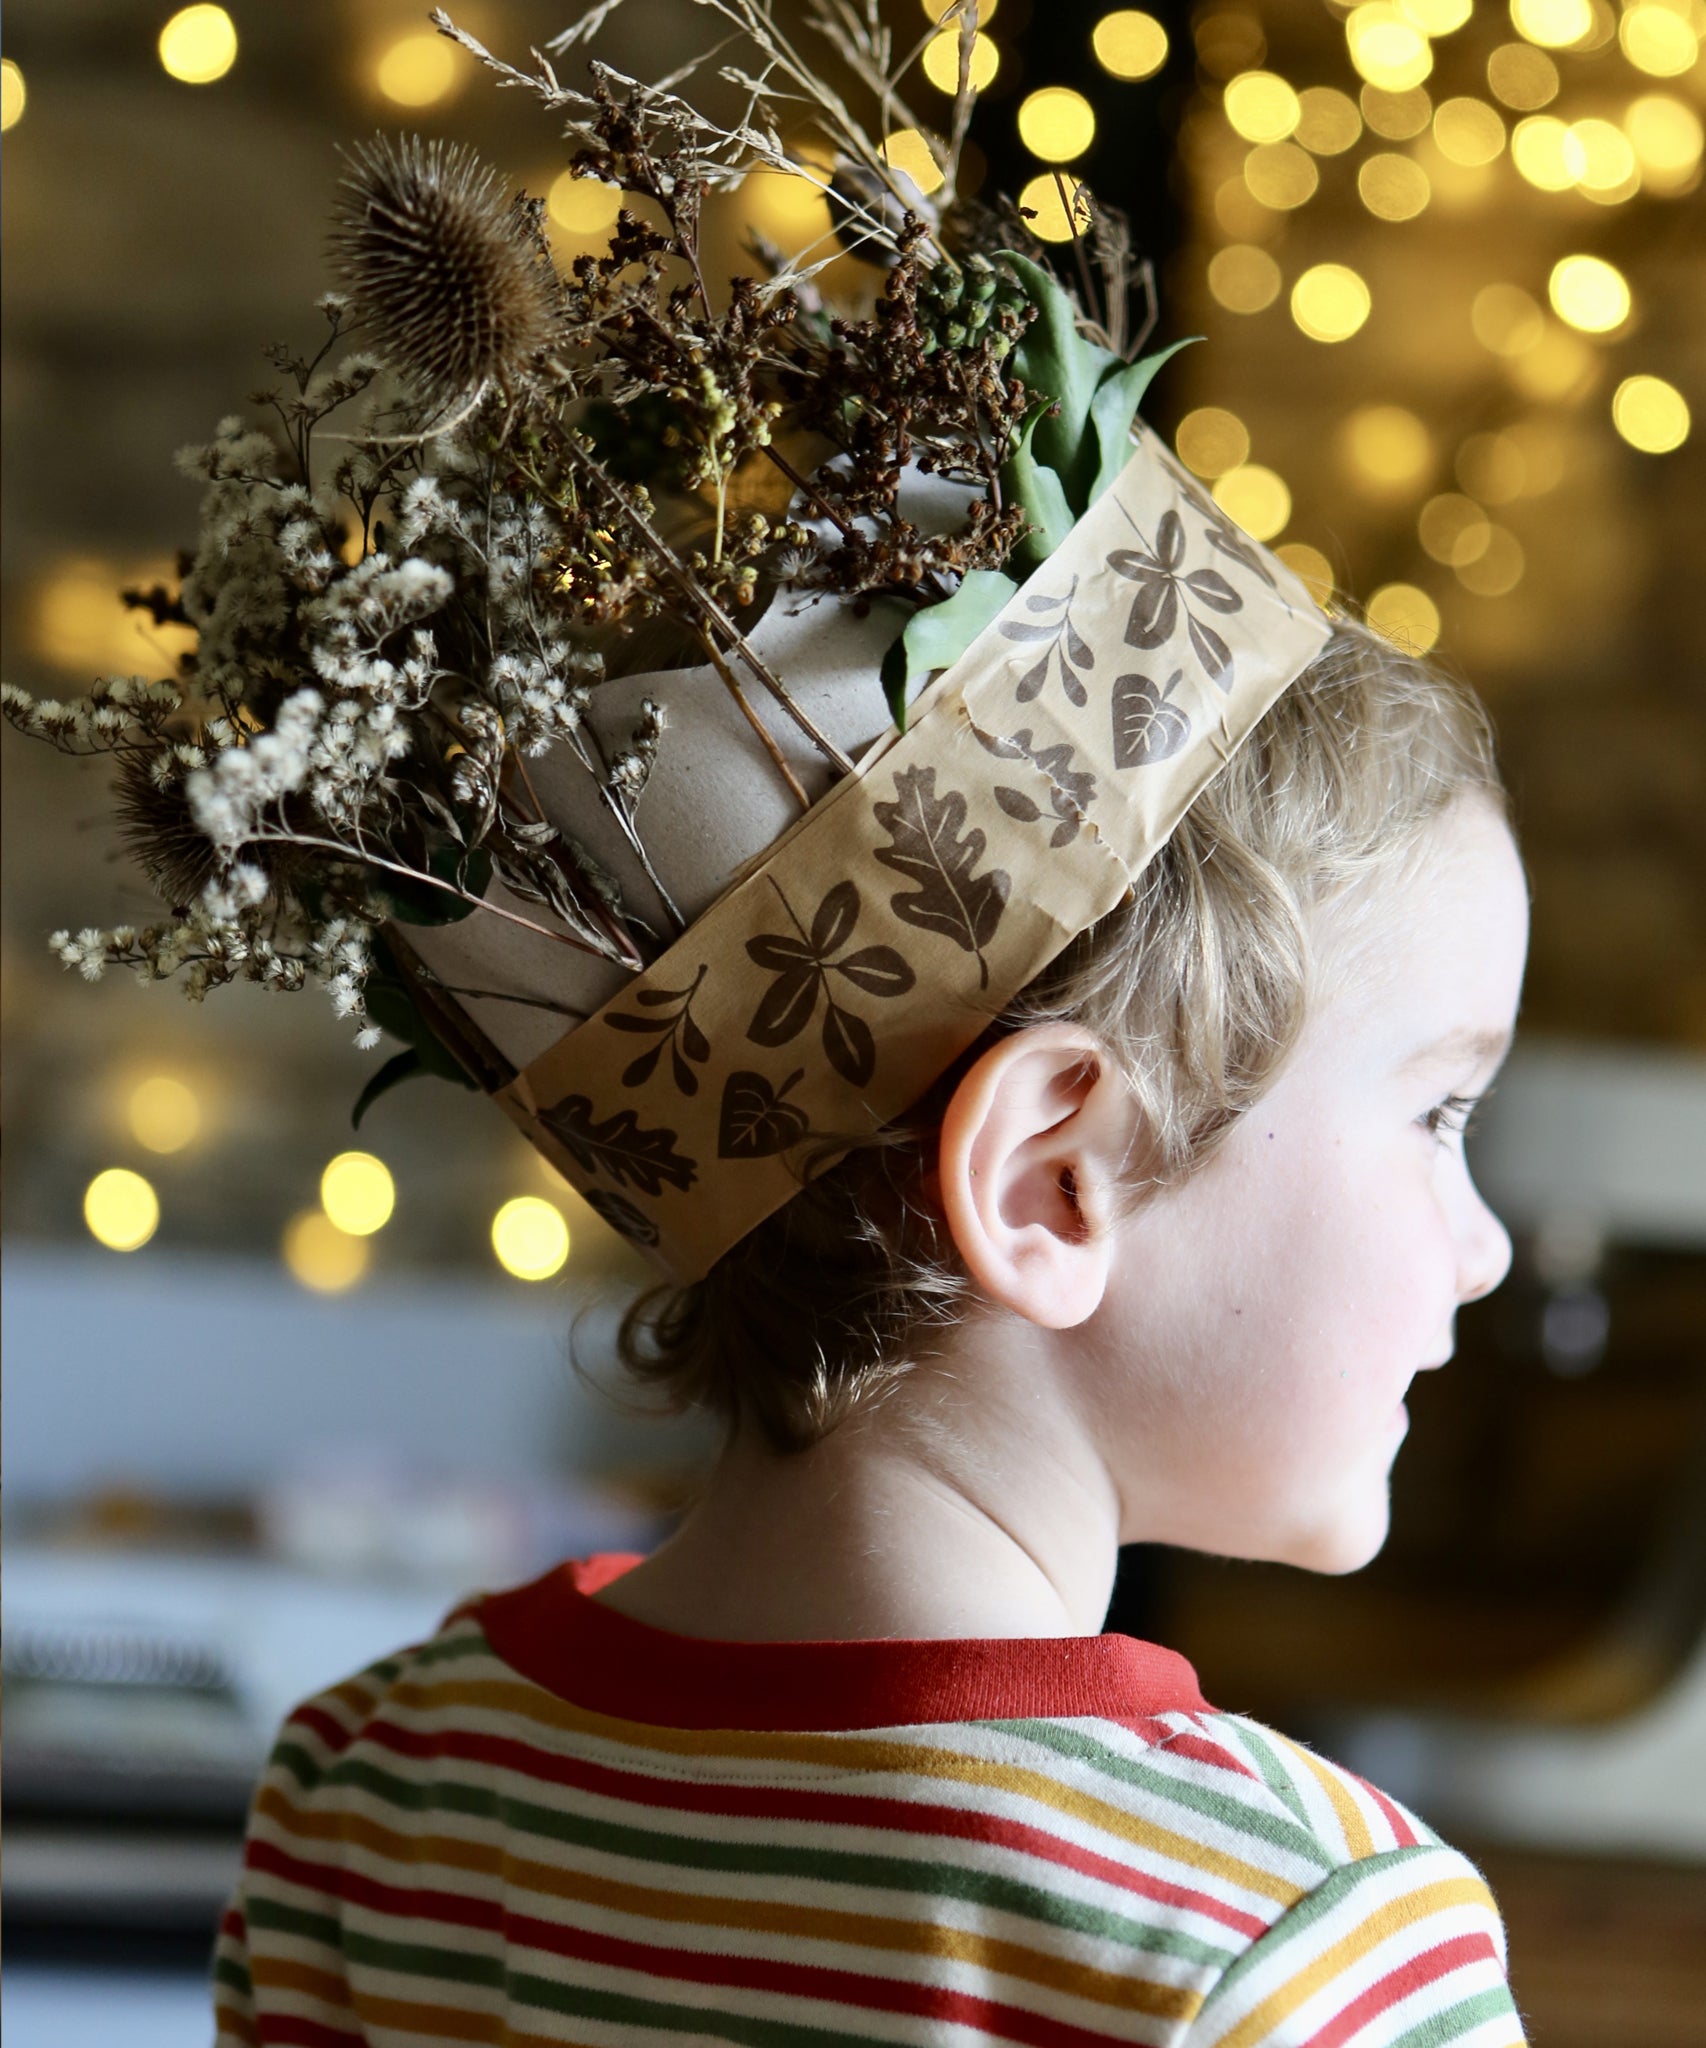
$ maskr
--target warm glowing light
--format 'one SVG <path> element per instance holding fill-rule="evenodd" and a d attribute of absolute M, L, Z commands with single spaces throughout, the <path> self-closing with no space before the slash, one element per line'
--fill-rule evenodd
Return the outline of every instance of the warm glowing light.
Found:
<path fill-rule="evenodd" d="M 939 90 L 949 95 L 958 93 L 960 77 L 960 37 L 957 25 L 932 38 L 924 50 L 921 62 L 926 76 Z M 998 47 L 990 36 L 979 32 L 973 36 L 968 68 L 970 89 L 975 92 L 985 90 L 999 71 L 1000 55 Z"/>
<path fill-rule="evenodd" d="M 885 136 L 880 152 L 885 162 L 894 170 L 909 178 L 921 194 L 927 196 L 943 185 L 943 174 L 923 136 L 915 129 L 901 128 Z"/>
<path fill-rule="evenodd" d="M 1453 33 L 1467 23 L 1473 13 L 1473 0 L 1399 0 L 1401 11 L 1424 34 L 1436 38 Z"/>
<path fill-rule="evenodd" d="M 1401 495 L 1420 482 L 1433 463 L 1432 441 L 1423 421 L 1408 409 L 1394 404 L 1373 404 L 1359 407 L 1345 422 L 1340 434 L 1343 452 L 1363 482 L 1384 494 Z"/>
<path fill-rule="evenodd" d="M 1082 182 L 1065 174 L 1041 174 L 1027 181 L 1019 194 L 1019 204 L 1022 209 L 1033 209 L 1036 217 L 1027 224 L 1040 240 L 1063 243 L 1087 232 L 1090 224 L 1089 200 Z"/>
<path fill-rule="evenodd" d="M 932 23 L 939 23 L 947 13 L 954 0 L 921 0 L 924 13 Z M 979 28 L 986 26 L 997 12 L 999 0 L 975 0 Z"/>
<path fill-rule="evenodd" d="M 193 1090 L 180 1079 L 158 1074 L 142 1081 L 131 1091 L 127 1103 L 127 1119 L 134 1138 L 147 1149 L 160 1155 L 180 1151 L 193 1142 L 201 1128 L 201 1107 Z"/>
<path fill-rule="evenodd" d="M 1359 95 L 1362 119 L 1372 131 L 1390 140 L 1407 140 L 1423 132 L 1431 121 L 1433 109 L 1429 94 L 1419 87 L 1403 92 L 1388 91 L 1366 84 Z"/>
<path fill-rule="evenodd" d="M 1068 162 L 1082 154 L 1095 141 L 1096 119 L 1090 103 L 1082 94 L 1065 87 L 1047 87 L 1027 95 L 1018 109 L 1017 124 L 1022 143 L 1036 156 L 1048 162 Z"/>
<path fill-rule="evenodd" d="M 87 1227 L 96 1240 L 111 1250 L 127 1252 L 140 1248 L 156 1233 L 160 1215 L 158 1199 L 148 1180 L 130 1169 L 112 1168 L 97 1174 L 84 1192 L 83 1213 Z"/>
<path fill-rule="evenodd" d="M 1531 115 L 1518 122 L 1511 136 L 1512 157 L 1520 176 L 1540 190 L 1557 192 L 1569 189 L 1576 182 L 1565 150 L 1569 132 L 1566 124 L 1554 115 Z"/>
<path fill-rule="evenodd" d="M 1646 0 L 1624 13 L 1618 31 L 1621 48 L 1631 64 L 1650 75 L 1664 77 L 1678 76 L 1692 68 L 1699 56 L 1699 33 L 1685 15 L 1664 4 L 1648 4 Z"/>
<path fill-rule="evenodd" d="M 1112 77 L 1135 82 L 1151 77 L 1164 66 L 1170 48 L 1166 30 L 1158 19 L 1140 10 L 1121 9 L 1100 18 L 1092 31 L 1092 48 L 1099 63 Z"/>
<path fill-rule="evenodd" d="M 1199 65 L 1212 76 L 1225 81 L 1240 71 L 1256 67 L 1264 61 L 1267 47 L 1265 32 L 1256 12 L 1242 4 L 1211 5 L 1197 12 L 1191 28 Z"/>
<path fill-rule="evenodd" d="M 1602 258 L 1580 254 L 1567 256 L 1554 265 L 1549 281 L 1549 296 L 1555 312 L 1571 326 L 1588 333 L 1606 333 L 1621 325 L 1631 311 L 1631 291 L 1621 272 Z"/>
<path fill-rule="evenodd" d="M 1587 117 L 1568 125 L 1563 147 L 1564 159 L 1576 183 L 1591 194 L 1615 190 L 1638 176 L 1634 149 L 1623 131 L 1608 120 Z"/>
<path fill-rule="evenodd" d="M 1358 170 L 1358 191 L 1366 208 L 1379 219 L 1403 221 L 1414 217 L 1425 209 L 1433 195 L 1426 171 L 1414 159 L 1397 153 L 1381 152 L 1366 158 Z"/>
<path fill-rule="evenodd" d="M 1548 48 L 1563 48 L 1583 41 L 1595 28 L 1595 18 L 1591 0 L 1510 0 L 1511 19 L 1518 33 L 1531 43 Z"/>
<path fill-rule="evenodd" d="M 1624 129 L 1639 164 L 1647 191 L 1666 196 L 1691 191 L 1700 178 L 1703 132 L 1701 118 L 1687 104 L 1667 94 L 1648 94 L 1634 100 L 1624 113 Z"/>
<path fill-rule="evenodd" d="M 1270 143 L 1284 140 L 1296 130 L 1301 114 L 1300 97 L 1287 81 L 1270 71 L 1257 70 L 1240 73 L 1227 84 L 1224 95 L 1225 112 L 1232 127 L 1242 138 L 1255 143 Z"/>
<path fill-rule="evenodd" d="M 230 16 L 222 6 L 199 3 L 180 10 L 167 21 L 158 38 L 158 54 L 164 70 L 182 83 L 201 84 L 215 81 L 229 72 L 237 56 L 237 36 Z"/>
<path fill-rule="evenodd" d="M 1241 173 L 1221 181 L 1215 190 L 1213 208 L 1217 223 L 1233 242 L 1247 242 L 1266 237 L 1276 231 L 1280 216 L 1257 201 Z"/>
<path fill-rule="evenodd" d="M 1370 314 L 1372 302 L 1368 286 L 1356 271 L 1338 263 L 1321 263 L 1305 271 L 1294 284 L 1290 299 L 1292 316 L 1299 329 L 1310 338 L 1327 344 L 1348 339 L 1363 326 Z"/>
<path fill-rule="evenodd" d="M 395 1204 L 395 1186 L 388 1168 L 373 1155 L 353 1151 L 337 1155 L 328 1165 L 321 1176 L 320 1193 L 323 1210 L 332 1223 L 350 1236 L 365 1237 L 379 1230 L 391 1217 Z"/>
<path fill-rule="evenodd" d="M 370 1247 L 364 1238 L 344 1232 L 320 1209 L 298 1211 L 286 1227 L 281 1245 L 286 1266 L 299 1283 L 317 1293 L 340 1293 L 354 1286 L 364 1277 L 370 1262 Z"/>
<path fill-rule="evenodd" d="M 1678 447 L 1687 439 L 1691 424 L 1690 410 L 1681 392 L 1660 377 L 1642 374 L 1626 378 L 1617 388 L 1612 401 L 1612 418 L 1618 433 L 1633 447 L 1645 453 L 1666 453 Z"/>
<path fill-rule="evenodd" d="M 739 186 L 740 203 L 746 222 L 791 253 L 829 234 L 834 226 L 825 194 L 829 175 L 821 166 L 809 165 L 796 174 L 764 167 L 748 172 Z"/>
<path fill-rule="evenodd" d="M 1336 155 L 1352 147 L 1361 135 L 1363 122 L 1356 104 L 1345 94 L 1332 87 L 1310 86 L 1298 95 L 1299 115 L 1294 138 L 1316 155 Z"/>
<path fill-rule="evenodd" d="M 561 1212 L 554 1204 L 536 1196 L 520 1196 L 507 1201 L 496 1213 L 491 1228 L 491 1244 L 500 1264 L 515 1277 L 530 1281 L 543 1281 L 560 1271 L 570 1254 L 570 1233 Z"/>
<path fill-rule="evenodd" d="M 27 89 L 22 71 L 14 61 L 8 58 L 0 60 L 0 131 L 8 130 L 22 118 L 27 104 Z"/>
<path fill-rule="evenodd" d="M 1318 188 L 1319 174 L 1314 159 L 1294 142 L 1286 142 L 1258 145 L 1250 150 L 1245 158 L 1244 179 L 1254 197 L 1264 205 L 1283 212 L 1305 204 Z"/>
<path fill-rule="evenodd" d="M 429 106 L 451 95 L 461 79 L 452 44 L 434 32 L 416 32 L 397 38 L 380 54 L 373 78 L 381 94 L 398 105 L 410 107 Z"/>
<path fill-rule="evenodd" d="M 1539 344 L 1547 328 L 1544 312 L 1534 299 L 1518 286 L 1498 282 L 1483 288 L 1471 302 L 1470 319 L 1475 338 L 1492 353 L 1508 356 L 1521 355 Z"/>
<path fill-rule="evenodd" d="M 1418 86 L 1433 70 L 1433 57 L 1428 38 L 1400 8 L 1383 0 L 1367 0 L 1352 10 L 1344 25 L 1352 65 L 1368 83 L 1397 93 Z"/>
<path fill-rule="evenodd" d="M 1480 99 L 1465 96 L 1446 100 L 1436 110 L 1433 122 L 1434 139 L 1442 154 L 1453 163 L 1472 168 L 1490 163 L 1502 153 L 1507 142 L 1504 121 L 1494 108 Z"/>
<path fill-rule="evenodd" d="M 1526 567 L 1525 555 L 1520 543 L 1507 529 L 1494 525 L 1488 529 L 1485 544 L 1472 558 L 1454 563 L 1458 582 L 1476 595 L 1493 597 L 1504 596 L 1520 582 Z"/>
<path fill-rule="evenodd" d="M 29 625 L 34 652 L 54 665 L 84 678 L 93 672 L 126 673 L 139 670 L 162 674 L 181 647 L 194 646 L 193 629 L 170 625 L 155 627 L 147 615 L 124 607 L 118 592 L 125 583 L 146 581 L 171 573 L 165 563 L 135 572 L 98 558 L 77 556 L 61 559 L 34 594 Z"/>
<path fill-rule="evenodd" d="M 1507 363 L 1508 374 L 1525 395 L 1537 401 L 1560 402 L 1580 397 L 1594 380 L 1598 363 L 1590 347 L 1565 327 L 1550 324 L 1538 345 Z"/>
<path fill-rule="evenodd" d="M 1365 609 L 1367 623 L 1395 645 L 1415 654 L 1424 654 L 1437 643 L 1441 625 L 1438 608 L 1426 592 L 1413 584 L 1396 582 L 1381 587 L 1372 594 Z"/>
<path fill-rule="evenodd" d="M 1216 407 L 1204 407 L 1191 412 L 1180 422 L 1175 439 L 1175 446 L 1181 460 L 1197 475 L 1210 479 L 1217 478 L 1247 461 L 1250 447 L 1249 432 L 1242 420 L 1229 411 Z"/>
<path fill-rule="evenodd" d="M 590 237 L 606 236 L 614 227 L 625 196 L 620 188 L 566 169 L 554 179 L 547 192 L 547 213 L 556 225 L 576 235 Z"/>
<path fill-rule="evenodd" d="M 1514 43 L 1500 46 L 1491 53 L 1487 65 L 1488 82 L 1495 95 L 1506 105 L 1518 111 L 1533 111 L 1550 103 L 1557 95 L 1560 83 L 1558 70 L 1552 59 L 1530 43 Z"/>
<path fill-rule="evenodd" d="M 1571 461 L 1570 436 L 1555 418 L 1541 416 L 1515 423 L 1508 431 L 1508 438 L 1515 442 L 1521 455 L 1525 472 L 1523 496 L 1543 496 L 1562 482 Z"/>
<path fill-rule="evenodd" d="M 1290 517 L 1292 505 L 1290 490 L 1278 473 L 1262 465 L 1247 462 L 1221 476 L 1213 485 L 1213 499 L 1229 517 L 1259 542 L 1269 540 L 1283 530 Z"/>
<path fill-rule="evenodd" d="M 1460 493 L 1443 493 L 1428 500 L 1418 517 L 1418 535 L 1427 554 L 1446 566 L 1460 566 L 1479 559 L 1488 548 L 1493 529 L 1480 505 Z"/>
<path fill-rule="evenodd" d="M 1481 502 L 1498 506 L 1523 496 L 1528 474 L 1519 441 L 1507 432 L 1473 434 L 1459 448 L 1455 462 L 1456 477 L 1468 495 Z"/>
<path fill-rule="evenodd" d="M 1306 543 L 1294 542 L 1280 544 L 1275 550 L 1276 555 L 1303 583 L 1318 604 L 1325 604 L 1335 591 L 1336 579 L 1332 564 L 1321 551 Z"/>
<path fill-rule="evenodd" d="M 1233 244 L 1217 252 L 1207 266 L 1207 279 L 1210 291 L 1219 304 L 1235 313 L 1254 314 L 1271 305 L 1281 290 L 1282 275 L 1275 259 L 1262 249 L 1248 244 Z"/>

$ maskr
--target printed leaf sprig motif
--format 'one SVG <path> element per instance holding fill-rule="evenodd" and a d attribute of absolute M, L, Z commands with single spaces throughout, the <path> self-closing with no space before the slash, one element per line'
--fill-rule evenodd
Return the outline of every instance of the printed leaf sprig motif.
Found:
<path fill-rule="evenodd" d="M 1153 549 L 1139 539 L 1138 548 L 1113 550 L 1106 559 L 1109 568 L 1138 585 L 1124 636 L 1128 643 L 1146 651 L 1162 647 L 1174 634 L 1181 608 L 1185 616 L 1190 644 L 1206 673 L 1222 690 L 1231 690 L 1234 658 L 1225 640 L 1193 611 L 1193 602 L 1224 615 L 1242 610 L 1243 598 L 1217 569 L 1206 567 L 1187 572 L 1183 568 L 1186 549 L 1185 525 L 1176 511 L 1169 509 L 1161 518 Z"/>
<path fill-rule="evenodd" d="M 974 734 L 985 750 L 1002 759 L 1026 759 L 1041 770 L 1051 781 L 1051 812 L 1057 821 L 1048 842 L 1055 849 L 1073 842 L 1097 796 L 1095 774 L 1089 770 L 1074 770 L 1070 765 L 1076 749 L 1067 741 L 1038 749 L 1033 747 L 1030 727 L 1003 738 L 991 735 L 974 726 Z M 1008 786 L 997 786 L 992 793 L 1003 811 L 1019 823 L 1034 823 L 1044 818 L 1044 811 L 1028 793 Z"/>
<path fill-rule="evenodd" d="M 875 1070 L 876 1048 L 869 1024 L 836 1002 L 829 977 L 839 975 L 865 994 L 886 999 L 903 995 L 915 985 L 914 970 L 895 949 L 878 944 L 839 959 L 833 958 L 851 937 L 862 907 L 858 890 L 851 880 L 836 884 L 824 895 L 808 936 L 773 876 L 770 880 L 799 936 L 763 933 L 745 942 L 752 961 L 776 977 L 762 999 L 746 1034 L 752 1042 L 771 1048 L 789 1042 L 811 1023 L 821 993 L 827 1000 L 821 1035 L 825 1055 L 837 1073 L 855 1087 L 867 1084 Z"/>
<path fill-rule="evenodd" d="M 981 826 L 966 830 L 967 800 L 960 792 L 935 793 L 936 768 L 909 768 L 894 775 L 897 799 L 874 804 L 874 815 L 893 843 L 877 850 L 875 859 L 917 884 L 915 890 L 892 895 L 889 906 L 904 921 L 944 935 L 978 958 L 981 988 L 988 987 L 988 964 L 982 949 L 993 940 L 1011 892 L 1011 877 L 1001 869 L 976 872 L 986 853 L 986 836 Z"/>
<path fill-rule="evenodd" d="M 700 1082 L 689 1063 L 706 1064 L 712 1051 L 708 1039 L 691 1015 L 692 1004 L 709 968 L 702 963 L 691 985 L 681 989 L 645 988 L 636 993 L 636 1003 L 659 1014 L 644 1017 L 631 1012 L 604 1012 L 603 1021 L 612 1028 L 636 1034 L 654 1034 L 658 1042 L 637 1056 L 621 1074 L 624 1087 L 641 1087 L 651 1078 L 666 1046 L 670 1052 L 675 1083 L 682 1095 L 695 1096 Z"/>
<path fill-rule="evenodd" d="M 697 1179 L 697 1162 L 676 1151 L 676 1131 L 665 1128 L 641 1130 L 634 1109 L 625 1107 L 598 1123 L 589 1097 L 572 1094 L 541 1115 L 541 1120 L 561 1141 L 586 1174 L 602 1173 L 655 1199 L 666 1184 L 686 1193 Z"/>
<path fill-rule="evenodd" d="M 1035 623 L 1014 619 L 1003 621 L 998 631 L 1013 642 L 1045 642 L 1040 660 L 1020 678 L 1015 690 L 1018 703 L 1029 703 L 1039 694 L 1048 679 L 1051 665 L 1058 664 L 1062 688 L 1070 704 L 1082 709 L 1089 700 L 1078 671 L 1094 669 L 1095 653 L 1071 623 L 1070 608 L 1080 579 L 1075 575 L 1064 596 L 1035 592 L 1025 598 L 1025 608 L 1033 613 L 1059 612 L 1057 619 Z"/>

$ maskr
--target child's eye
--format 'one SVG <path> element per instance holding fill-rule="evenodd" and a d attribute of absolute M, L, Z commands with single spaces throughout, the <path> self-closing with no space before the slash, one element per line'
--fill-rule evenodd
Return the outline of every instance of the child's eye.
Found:
<path fill-rule="evenodd" d="M 1466 1133 L 1476 1128 L 1471 1119 L 1473 1114 L 1484 1098 L 1451 1094 L 1424 1115 L 1422 1120 L 1429 1131 L 1438 1137 L 1447 1131 Z"/>

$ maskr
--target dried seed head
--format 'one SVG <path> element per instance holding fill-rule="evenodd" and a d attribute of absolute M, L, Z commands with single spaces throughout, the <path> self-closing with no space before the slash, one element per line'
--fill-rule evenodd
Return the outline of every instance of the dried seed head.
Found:
<path fill-rule="evenodd" d="M 498 174 L 465 145 L 381 135 L 354 150 L 332 236 L 331 259 L 358 318 L 372 325 L 374 346 L 429 404 L 441 405 L 470 395 L 486 381 L 514 391 L 553 332 L 558 283 L 522 207 L 506 203 Z"/>
<path fill-rule="evenodd" d="M 177 906 L 196 902 L 204 885 L 215 876 L 220 863 L 215 848 L 193 820 L 185 794 L 183 775 L 173 769 L 157 783 L 148 768 L 153 756 L 138 750 L 119 755 L 114 790 L 119 828 L 129 850 L 164 900 Z"/>

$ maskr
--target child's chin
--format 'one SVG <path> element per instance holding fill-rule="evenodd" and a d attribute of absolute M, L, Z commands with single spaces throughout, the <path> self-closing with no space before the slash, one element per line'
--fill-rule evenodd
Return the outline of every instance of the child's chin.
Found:
<path fill-rule="evenodd" d="M 1362 1569 L 1376 1557 L 1384 1545 L 1389 1529 L 1389 1502 L 1383 1487 L 1377 1502 L 1349 1504 L 1339 1519 L 1304 1531 L 1282 1561 L 1324 1575 L 1345 1575 Z"/>

